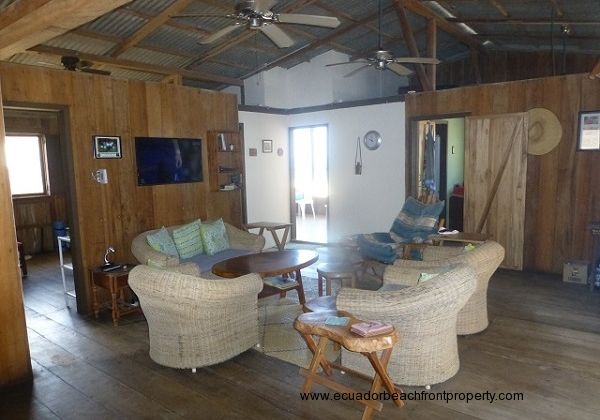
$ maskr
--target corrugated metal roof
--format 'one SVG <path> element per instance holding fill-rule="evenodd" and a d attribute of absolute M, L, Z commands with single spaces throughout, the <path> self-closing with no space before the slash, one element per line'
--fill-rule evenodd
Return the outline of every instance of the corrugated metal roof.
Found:
<path fill-rule="evenodd" d="M 134 61 L 168 67 L 180 68 L 185 66 L 191 62 L 190 58 L 183 57 L 136 47 L 129 49 L 119 56 L 119 58 Z"/>
<path fill-rule="evenodd" d="M 86 29 L 103 34 L 114 36 L 121 38 L 126 38 L 130 36 L 147 22 L 147 20 L 141 17 L 126 13 L 117 10 L 107 14 L 95 20 L 84 26 Z"/>
<path fill-rule="evenodd" d="M 72 32 L 68 32 L 46 42 L 45 45 L 71 50 L 75 52 L 83 52 L 91 54 L 102 55 L 107 53 L 114 47 L 115 43 L 100 39 L 80 35 Z"/>

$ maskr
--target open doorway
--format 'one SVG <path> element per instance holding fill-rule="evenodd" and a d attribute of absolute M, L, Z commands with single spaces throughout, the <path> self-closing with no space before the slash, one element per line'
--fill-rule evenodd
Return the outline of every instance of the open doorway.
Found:
<path fill-rule="evenodd" d="M 290 187 L 292 203 L 291 207 L 292 235 L 292 240 L 319 243 L 327 243 L 328 237 L 329 192 L 328 185 L 328 125 L 318 125 L 306 127 L 295 127 L 290 129 L 290 152 L 291 183 Z"/>
<path fill-rule="evenodd" d="M 5 151 L 12 197 L 15 226 L 19 247 L 25 305 L 30 309 L 43 314 L 67 307 L 75 308 L 75 285 L 68 241 L 62 241 L 64 281 L 61 275 L 57 236 L 68 237 L 71 218 L 65 143 L 65 132 L 63 111 L 59 110 L 6 106 L 3 110 L 6 135 L 5 140 Z"/>
<path fill-rule="evenodd" d="M 440 199 L 446 203 L 442 214 L 447 228 L 453 230 L 463 231 L 464 185 L 465 117 L 425 120 L 416 121 L 413 127 L 418 136 L 417 181 L 417 197 L 426 189 L 435 191 Z"/>

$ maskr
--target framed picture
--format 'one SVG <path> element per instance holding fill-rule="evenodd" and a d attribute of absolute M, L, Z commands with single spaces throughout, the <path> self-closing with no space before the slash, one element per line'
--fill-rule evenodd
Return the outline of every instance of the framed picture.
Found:
<path fill-rule="evenodd" d="M 121 136 L 93 136 L 94 150 L 94 157 L 97 159 L 118 159 L 122 158 L 121 147 Z"/>
<path fill-rule="evenodd" d="M 582 151 L 600 151 L 600 110 L 596 111 L 586 112 L 580 112 L 579 115 L 577 150 Z"/>
<path fill-rule="evenodd" d="M 271 140 L 262 140 L 262 152 L 265 153 L 272 153 L 273 151 L 273 141 Z"/>

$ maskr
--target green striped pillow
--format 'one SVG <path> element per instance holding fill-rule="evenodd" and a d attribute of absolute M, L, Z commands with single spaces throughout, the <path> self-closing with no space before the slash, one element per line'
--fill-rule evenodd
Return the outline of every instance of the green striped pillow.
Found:
<path fill-rule="evenodd" d="M 175 229 L 172 233 L 175 244 L 180 257 L 184 259 L 193 257 L 199 254 L 202 254 L 204 250 L 200 233 L 201 220 L 199 219 L 193 222 Z"/>

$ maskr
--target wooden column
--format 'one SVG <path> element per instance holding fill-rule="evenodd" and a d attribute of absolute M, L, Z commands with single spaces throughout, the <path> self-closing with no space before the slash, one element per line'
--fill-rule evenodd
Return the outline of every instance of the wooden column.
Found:
<path fill-rule="evenodd" d="M 435 19 L 429 18 L 427 26 L 427 56 L 433 58 L 437 58 L 437 24 Z M 432 64 L 428 66 L 426 70 L 431 81 L 432 90 L 435 91 L 436 89 L 436 64 Z"/>
<path fill-rule="evenodd" d="M 23 295 L 20 271 L 18 265 L 17 245 L 12 202 L 7 170 L 6 157 L 4 152 L 5 132 L 2 104 L 0 98 L 0 238 L 2 238 L 2 246 L 0 253 L 0 387 L 30 380 L 32 374 L 23 303 Z"/>

